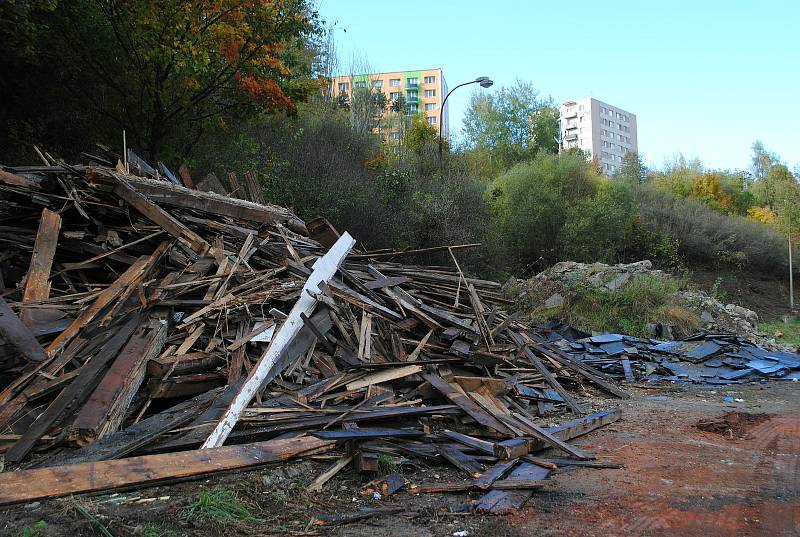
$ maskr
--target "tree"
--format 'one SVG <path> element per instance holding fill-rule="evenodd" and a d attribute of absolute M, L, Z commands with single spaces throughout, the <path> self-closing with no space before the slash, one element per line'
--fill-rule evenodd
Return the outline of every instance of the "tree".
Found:
<path fill-rule="evenodd" d="M 464 135 L 467 148 L 477 156 L 473 159 L 484 167 L 478 172 L 485 176 L 493 176 L 519 162 L 532 159 L 541 149 L 556 154 L 558 146 L 554 139 L 558 136 L 557 113 L 550 100 L 540 99 L 538 91 L 528 82 L 517 81 L 513 86 L 500 89 L 495 95 L 482 92 L 473 93 L 464 121 Z"/>
<path fill-rule="evenodd" d="M 634 152 L 627 152 L 623 157 L 622 164 L 615 174 L 615 178 L 621 179 L 631 184 L 641 184 L 645 182 L 647 178 L 648 171 L 641 156 Z"/>
<path fill-rule="evenodd" d="M 776 154 L 768 151 L 760 140 L 756 140 L 752 145 L 752 149 L 751 166 L 754 178 L 757 181 L 766 177 L 767 174 L 774 165 L 779 163 L 779 160 Z"/>
<path fill-rule="evenodd" d="M 407 148 L 418 155 L 420 155 L 425 147 L 436 143 L 438 137 L 436 129 L 427 123 L 424 114 L 420 113 L 414 115 L 411 120 L 411 123 L 405 138 L 404 143 Z"/>
<path fill-rule="evenodd" d="M 306 0 L 110 0 L 99 2 L 90 0 L 46 1 L 53 9 L 36 12 L 35 25 L 49 31 L 30 33 L 29 47 L 36 51 L 31 60 L 34 77 L 47 67 L 50 76 L 36 81 L 57 85 L 61 98 L 44 104 L 66 106 L 82 114 L 90 114 L 98 132 L 108 136 L 126 129 L 129 143 L 144 153 L 145 158 L 156 159 L 170 151 L 185 155 L 203 133 L 214 126 L 259 113 L 293 112 L 296 102 L 306 99 L 320 84 L 310 78 L 311 56 L 307 50 L 308 39 L 318 30 L 317 15 Z M 51 111 L 22 98 L 15 105 L 24 107 L 32 116 L 46 117 Z"/>
<path fill-rule="evenodd" d="M 541 267 L 558 260 L 564 245 L 559 239 L 572 207 L 596 192 L 601 180 L 583 154 L 571 153 L 552 155 L 542 152 L 531 161 L 520 163 L 501 175 L 492 182 L 487 192 L 487 202 L 497 228 L 498 236 L 505 244 L 504 259 L 518 270 L 527 270 L 533 265 Z M 583 236 L 583 240 L 591 240 L 591 236 Z"/>

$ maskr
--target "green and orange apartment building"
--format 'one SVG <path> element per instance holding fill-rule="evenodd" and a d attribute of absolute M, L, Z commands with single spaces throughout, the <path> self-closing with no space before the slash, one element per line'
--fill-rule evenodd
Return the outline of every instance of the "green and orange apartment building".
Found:
<path fill-rule="evenodd" d="M 447 105 L 441 110 L 442 101 L 447 94 L 448 88 L 441 68 L 422 70 L 378 73 L 333 77 L 331 93 L 334 98 L 346 93 L 350 98 L 354 88 L 369 88 L 383 92 L 389 105 L 403 96 L 406 104 L 405 114 L 410 115 L 422 113 L 428 123 L 446 138 L 448 134 L 448 114 Z M 399 131 L 390 129 L 384 133 L 388 141 L 399 140 L 400 135 Z M 390 113 L 391 105 L 382 114 Z"/>

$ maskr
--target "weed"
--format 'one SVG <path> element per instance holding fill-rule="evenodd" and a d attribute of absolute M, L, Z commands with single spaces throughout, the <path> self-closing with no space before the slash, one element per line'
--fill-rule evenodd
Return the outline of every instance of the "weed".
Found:
<path fill-rule="evenodd" d="M 42 533 L 43 528 L 47 527 L 47 522 L 43 520 L 39 520 L 31 527 L 25 527 L 21 529 L 14 534 L 15 537 L 43 537 L 45 533 Z"/>
<path fill-rule="evenodd" d="M 82 506 L 76 504 L 75 507 L 79 514 L 85 518 L 91 523 L 106 537 L 114 537 L 108 528 Z"/>
<path fill-rule="evenodd" d="M 714 282 L 710 290 L 710 296 L 721 302 L 725 302 L 727 298 L 727 294 L 724 290 L 720 289 L 723 282 L 723 277 L 717 277 Z"/>
<path fill-rule="evenodd" d="M 273 502 L 278 503 L 283 503 L 287 500 L 287 496 L 284 492 L 278 491 L 273 491 L 271 494 L 271 498 Z"/>
<path fill-rule="evenodd" d="M 396 472 L 399 466 L 399 465 L 396 459 L 388 455 L 384 454 L 379 454 L 377 459 L 378 465 L 382 472 L 385 474 Z"/>
<path fill-rule="evenodd" d="M 211 518 L 220 521 L 228 521 L 235 520 L 262 524 L 265 520 L 254 516 L 252 512 L 253 507 L 232 490 L 224 487 L 218 487 L 208 491 L 201 493 L 196 500 L 189 505 L 185 513 L 188 518 L 200 517 Z"/>
<path fill-rule="evenodd" d="M 146 525 L 141 536 L 146 537 L 178 537 L 175 531 L 155 525 Z"/>
<path fill-rule="evenodd" d="M 758 327 L 760 331 L 765 332 L 770 337 L 774 337 L 778 342 L 798 346 L 800 346 L 800 320 L 794 320 L 787 323 L 779 320 L 766 323 L 759 323 Z"/>
<path fill-rule="evenodd" d="M 596 287 L 584 280 L 576 282 L 557 315 L 565 322 L 580 329 L 588 331 L 618 331 L 637 336 L 648 336 L 647 324 L 657 322 L 666 322 L 677 327 L 683 332 L 690 333 L 698 324 L 697 317 L 680 303 L 675 293 L 686 283 L 681 279 L 644 275 L 634 279 L 621 288 L 611 291 Z"/>

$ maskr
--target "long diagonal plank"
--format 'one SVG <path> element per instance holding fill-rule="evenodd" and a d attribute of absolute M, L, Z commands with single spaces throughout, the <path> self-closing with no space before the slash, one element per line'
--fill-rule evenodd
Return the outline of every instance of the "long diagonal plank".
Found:
<path fill-rule="evenodd" d="M 125 292 L 128 287 L 139 279 L 145 272 L 152 260 L 152 256 L 141 256 L 118 278 L 109 286 L 101 292 L 88 308 L 83 311 L 77 319 L 54 339 L 46 349 L 47 354 L 52 357 L 68 343 L 78 332 L 82 327 L 90 322 L 107 306 Z"/>
<path fill-rule="evenodd" d="M 320 293 L 319 284 L 332 278 L 356 242 L 346 231 L 328 252 L 314 263 L 313 270 L 302 289 L 300 296 L 284 322 L 274 336 L 269 346 L 250 373 L 242 388 L 203 445 L 203 449 L 221 446 L 234 427 L 241 414 L 252 399 L 274 367 L 284 348 L 288 346 L 304 326 L 301 314 L 311 315 L 318 302 L 309 292 Z"/>
<path fill-rule="evenodd" d="M 200 255 L 206 255 L 211 249 L 211 245 L 200 236 L 135 189 L 128 180 L 118 175 L 114 174 L 117 184 L 114 188 L 114 193 L 131 205 L 139 212 L 147 218 L 157 224 L 168 233 L 177 238 L 186 240 L 192 249 Z"/>
<path fill-rule="evenodd" d="M 525 354 L 529 360 L 551 386 L 562 398 L 567 405 L 575 412 L 579 414 L 584 414 L 587 412 L 558 381 L 555 377 L 546 367 L 541 361 L 525 343 L 525 340 L 518 334 L 508 330 L 508 333 L 514 342 Z"/>
<path fill-rule="evenodd" d="M 504 424 L 480 407 L 459 389 L 457 389 L 438 375 L 430 373 L 423 373 L 422 377 L 449 400 L 461 408 L 467 414 L 483 426 L 488 427 L 504 435 L 513 435 L 512 431 Z"/>
<path fill-rule="evenodd" d="M 215 473 L 256 467 L 302 455 L 327 451 L 335 447 L 336 443 L 311 437 L 301 437 L 210 449 L 142 456 L 117 460 L 83 463 L 73 465 L 0 473 L 0 506 L 85 493 L 111 491 L 115 489 L 151 486 L 180 479 L 197 478 Z"/>

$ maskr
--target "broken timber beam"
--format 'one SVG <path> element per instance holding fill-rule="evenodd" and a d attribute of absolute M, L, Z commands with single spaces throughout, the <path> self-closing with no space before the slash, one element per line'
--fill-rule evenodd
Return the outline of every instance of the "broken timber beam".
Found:
<path fill-rule="evenodd" d="M 184 479 L 198 478 L 213 473 L 251 468 L 285 460 L 302 455 L 327 451 L 335 446 L 335 442 L 306 437 L 285 439 L 211 449 L 142 456 L 117 460 L 93 462 L 64 466 L 0 473 L 0 506 L 85 493 L 100 492 L 149 486 Z"/>
<path fill-rule="evenodd" d="M 221 446 L 232 430 L 241 414 L 260 388 L 264 380 L 270 373 L 284 348 L 289 345 L 304 325 L 301 314 L 311 315 L 318 301 L 309 292 L 320 293 L 319 284 L 332 278 L 356 242 L 346 231 L 328 252 L 314 263 L 313 270 L 306 282 L 297 301 L 285 321 L 274 335 L 271 343 L 265 353 L 253 368 L 244 384 L 216 426 L 202 446 L 203 449 Z"/>
<path fill-rule="evenodd" d="M 26 359 L 30 362 L 38 363 L 42 363 L 46 361 L 48 357 L 44 350 L 27 327 L 21 321 L 4 300 L 0 296 L 0 335 Z"/>
<path fill-rule="evenodd" d="M 133 185 L 126 179 L 114 173 L 117 184 L 114 188 L 114 193 L 124 200 L 144 216 L 161 227 L 168 233 L 177 238 L 185 240 L 198 255 L 207 255 L 211 249 L 211 245 L 200 236 L 135 189 Z"/>
<path fill-rule="evenodd" d="M 22 301 L 23 305 L 20 309 L 20 320 L 28 326 L 34 325 L 35 310 L 25 309 L 23 304 L 31 302 L 46 300 L 50 294 L 50 285 L 49 278 L 56 250 L 62 220 L 60 215 L 45 208 L 42 212 L 28 271 L 25 282 Z"/>

